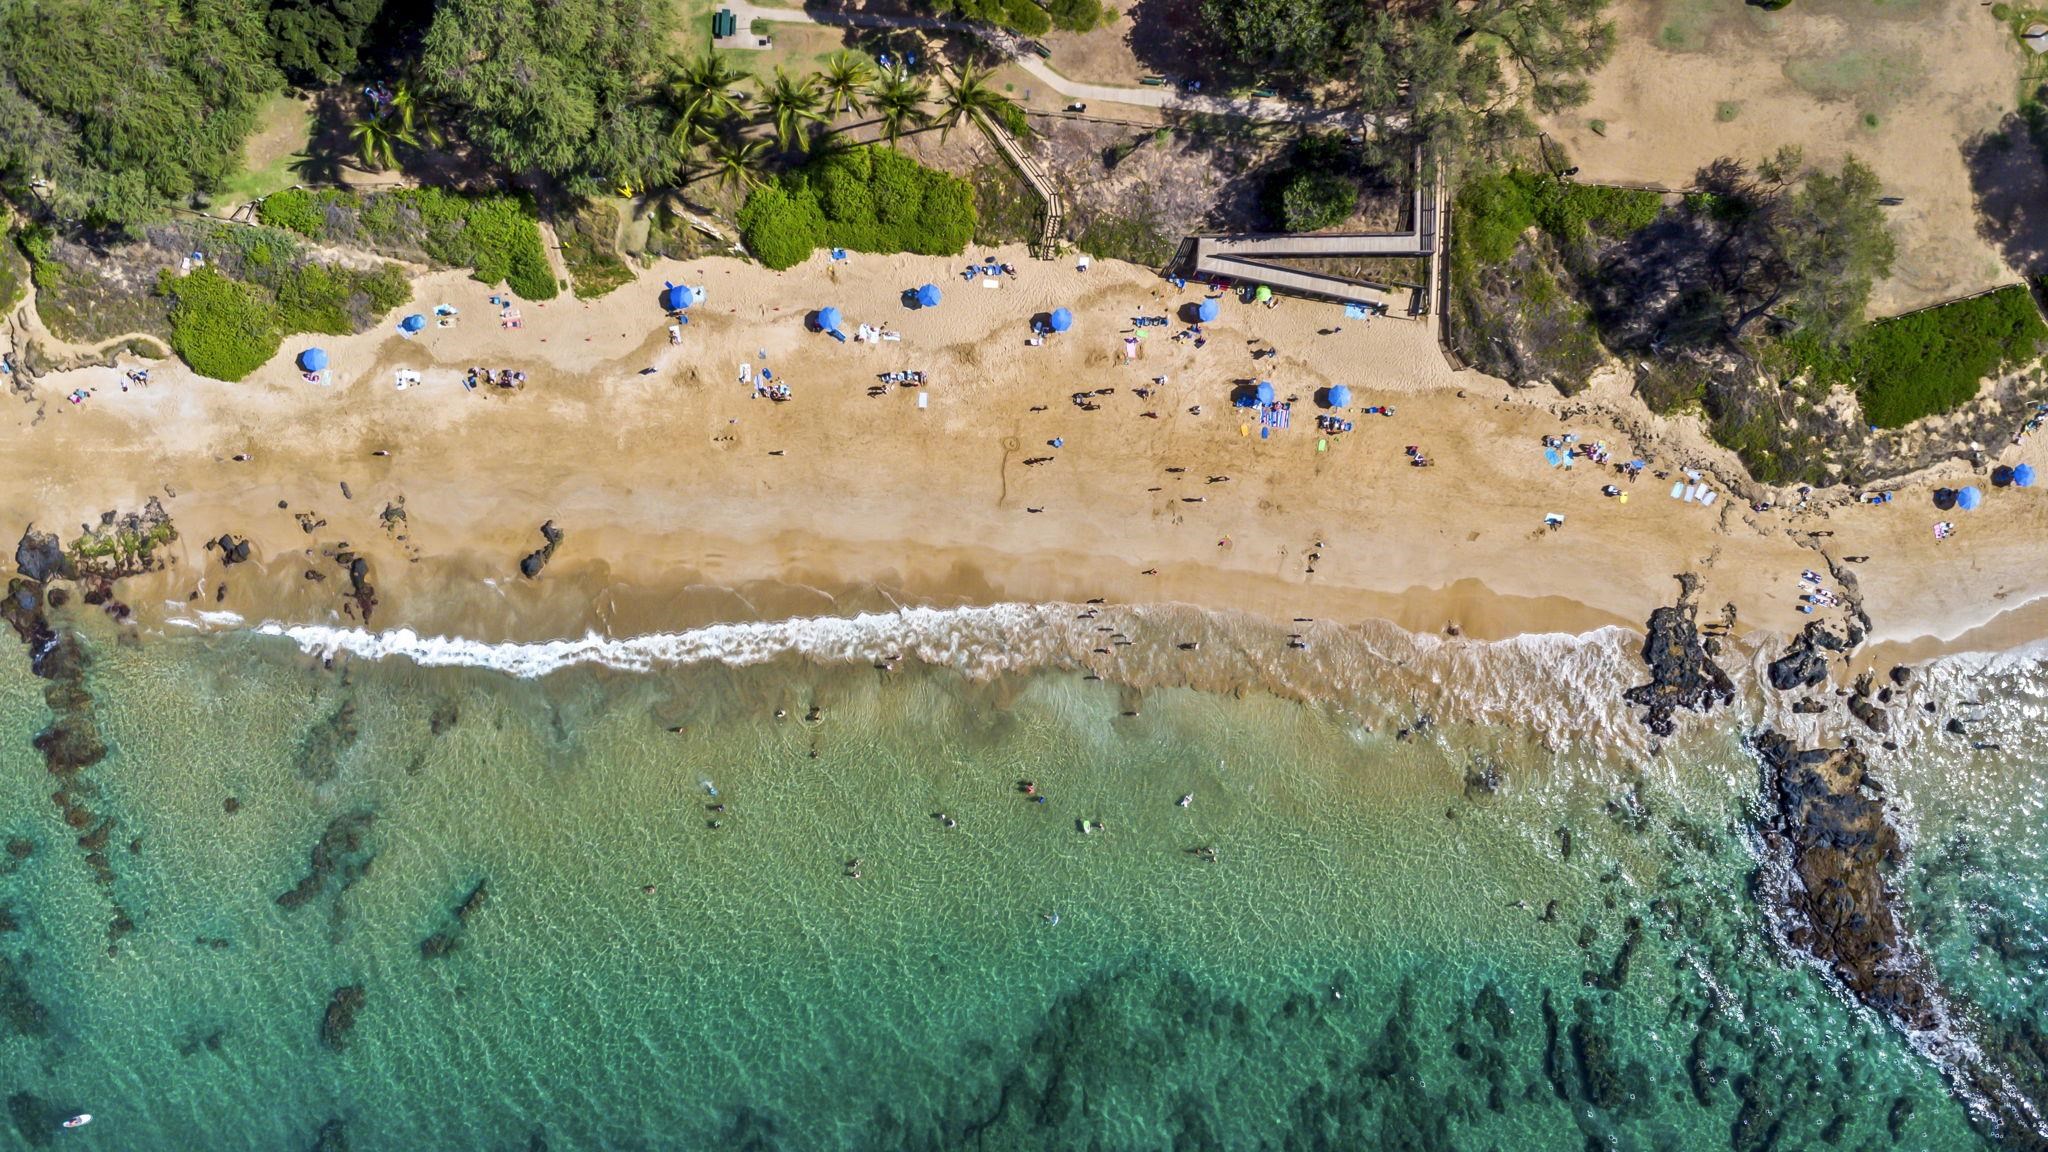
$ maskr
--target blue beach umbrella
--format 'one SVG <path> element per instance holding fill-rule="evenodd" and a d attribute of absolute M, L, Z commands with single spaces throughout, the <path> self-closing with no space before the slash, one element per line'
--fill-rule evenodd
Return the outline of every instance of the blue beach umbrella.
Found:
<path fill-rule="evenodd" d="M 314 372 L 322 371 L 328 366 L 329 360 L 327 352 L 323 348 L 313 347 L 305 350 L 300 354 L 299 361 L 302 368 L 307 371 Z"/>
<path fill-rule="evenodd" d="M 1073 322 L 1073 315 L 1069 309 L 1062 307 L 1053 311 L 1050 316 L 1050 326 L 1054 332 L 1065 332 L 1071 329 Z"/>
<path fill-rule="evenodd" d="M 2034 471 L 2031 465 L 2022 463 L 2013 469 L 2012 478 L 2014 485 L 2021 487 L 2030 487 L 2034 480 Z"/>
<path fill-rule="evenodd" d="M 665 282 L 662 298 L 663 307 L 670 311 L 681 311 L 687 309 L 697 302 L 698 296 L 690 287 Z"/>
<path fill-rule="evenodd" d="M 1339 384 L 1331 387 L 1328 391 L 1328 401 L 1331 407 L 1340 408 L 1349 406 L 1351 402 L 1351 392 L 1348 386 Z"/>
<path fill-rule="evenodd" d="M 837 331 L 841 326 L 842 320 L 841 311 L 836 307 L 828 306 L 819 310 L 817 317 L 817 323 L 821 330 L 828 331 Z"/>
<path fill-rule="evenodd" d="M 427 320 L 423 314 L 412 314 L 405 317 L 401 322 L 401 327 L 405 332 L 416 333 L 424 329 Z"/>
<path fill-rule="evenodd" d="M 941 292 L 934 284 L 927 283 L 917 288 L 914 295 L 920 307 L 925 308 L 936 307 L 941 301 Z"/>
<path fill-rule="evenodd" d="M 1256 386 L 1255 393 L 1258 404 L 1270 404 L 1274 402 L 1276 394 L 1274 389 L 1269 381 L 1259 381 Z"/>
<path fill-rule="evenodd" d="M 1968 486 L 1961 489 L 1957 494 L 1957 506 L 1966 511 L 1974 511 L 1981 506 L 1983 496 L 1981 490 L 1975 486 Z"/>
<path fill-rule="evenodd" d="M 1219 314 L 1219 307 L 1217 301 L 1212 298 L 1204 298 L 1197 306 L 1196 313 L 1199 321 L 1205 323 L 1215 321 Z"/>

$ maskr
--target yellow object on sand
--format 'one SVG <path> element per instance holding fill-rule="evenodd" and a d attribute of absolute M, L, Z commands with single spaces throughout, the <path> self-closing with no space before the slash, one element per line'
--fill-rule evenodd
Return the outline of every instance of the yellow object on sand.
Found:
<path fill-rule="evenodd" d="M 1326 451 L 1327 445 L 1327 439 L 1319 439 L 1317 443 L 1317 451 L 1322 452 Z"/>
<path fill-rule="evenodd" d="M 1247 424 L 1241 424 L 1239 429 L 1241 437 L 1249 437 L 1250 426 Z"/>
<path fill-rule="evenodd" d="M 1628 500 L 1628 493 L 1624 492 L 1620 494 L 1619 499 L 1620 503 L 1626 504 Z"/>

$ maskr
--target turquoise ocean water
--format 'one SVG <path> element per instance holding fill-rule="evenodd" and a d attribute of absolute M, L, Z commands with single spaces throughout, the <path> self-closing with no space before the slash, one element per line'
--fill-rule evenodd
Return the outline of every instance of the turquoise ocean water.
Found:
<path fill-rule="evenodd" d="M 240 632 L 126 639 L 88 628 L 90 706 L 111 753 L 88 770 L 95 813 L 114 816 L 103 883 L 59 808 L 34 739 L 51 713 L 18 645 L 0 663 L 0 1058 L 0 1145 L 96 1149 L 1693 1149 L 1986 1147 L 1934 1067 L 1771 943 L 1749 894 L 1754 767 L 1741 738 L 1777 706 L 1755 697 L 1651 747 L 1605 693 L 1631 676 L 1626 635 L 1549 639 L 1545 652 L 1468 645 L 1435 667 L 1332 640 L 1287 684 L 1267 670 L 1228 691 L 1230 653 L 1205 642 L 1200 687 L 1117 687 L 1059 659 L 1004 671 L 797 651 L 627 671 L 575 665 L 538 677 L 347 656 L 328 667 L 288 639 Z M 1945 744 L 1930 720 L 1882 763 L 1916 845 L 1902 888 L 1942 974 L 1992 1034 L 2012 1041 L 2040 1017 L 2048 906 L 2035 715 L 2048 708 L 2048 674 L 2031 658 L 1955 658 L 1929 674 L 1924 692 L 1972 693 L 2010 733 L 1995 754 Z M 354 989 L 353 1024 L 322 1040 L 337 989 Z M 1518 662 L 1559 675 L 1516 675 L 1508 693 L 1475 669 Z M 58 1133 L 48 1121 L 77 1110 L 94 1123 Z M 115 905 L 135 923 L 108 950 Z"/>

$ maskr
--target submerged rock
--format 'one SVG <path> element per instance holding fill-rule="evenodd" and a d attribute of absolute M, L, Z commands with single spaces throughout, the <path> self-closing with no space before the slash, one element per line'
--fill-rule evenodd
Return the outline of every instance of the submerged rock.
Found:
<path fill-rule="evenodd" d="M 1630 688 L 1623 696 L 1628 703 L 1648 709 L 1642 721 L 1657 736 L 1670 736 L 1675 730 L 1673 715 L 1679 707 L 1701 712 L 1734 700 L 1733 682 L 1704 650 L 1697 626 L 1694 599 L 1698 580 L 1690 574 L 1680 575 L 1681 594 L 1677 605 L 1657 608 L 1650 617 L 1641 656 L 1651 673 L 1650 683 Z"/>
<path fill-rule="evenodd" d="M 309 870 L 294 887 L 276 898 L 276 904 L 287 909 L 296 908 L 312 901 L 338 881 L 337 893 L 344 892 L 367 872 L 376 853 L 367 844 L 368 834 L 375 822 L 375 814 L 366 810 L 336 816 L 329 824 L 312 850 Z"/>
<path fill-rule="evenodd" d="M 24 533 L 17 546 L 15 562 L 22 575 L 38 583 L 46 583 L 52 579 L 68 577 L 72 574 L 72 566 L 59 538 L 53 533 L 39 533 L 31 525 Z"/>
<path fill-rule="evenodd" d="M 366 993 L 363 984 L 352 984 L 336 988 L 331 995 L 320 1028 L 320 1042 L 331 1050 L 339 1052 L 347 1047 L 349 1034 L 356 1022 L 357 1015 L 365 1003 Z"/>

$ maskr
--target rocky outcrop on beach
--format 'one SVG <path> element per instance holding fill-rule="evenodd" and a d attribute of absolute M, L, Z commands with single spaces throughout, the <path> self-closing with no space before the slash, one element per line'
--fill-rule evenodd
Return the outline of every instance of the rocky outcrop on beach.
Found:
<path fill-rule="evenodd" d="M 529 579 L 537 578 L 564 538 L 564 533 L 552 520 L 548 520 L 541 526 L 540 530 L 545 542 L 543 547 L 530 553 L 520 561 L 520 570 L 523 576 Z"/>
<path fill-rule="evenodd" d="M 218 550 L 223 566 L 226 567 L 245 562 L 250 559 L 250 545 L 246 538 L 238 538 L 228 533 L 224 533 L 218 538 L 207 543 L 208 550 Z"/>
<path fill-rule="evenodd" d="M 1697 578 L 1688 573 L 1678 577 L 1682 589 L 1677 605 L 1655 608 L 1648 622 L 1641 658 L 1650 670 L 1650 683 L 1630 688 L 1623 696 L 1628 703 L 1648 709 L 1642 722 L 1654 734 L 1667 737 L 1675 731 L 1674 713 L 1681 708 L 1704 712 L 1734 700 L 1734 683 L 1706 652 L 1697 626 L 1695 597 L 1698 585 Z"/>
<path fill-rule="evenodd" d="M 38 533 L 32 525 L 24 533 L 17 546 L 15 557 L 17 567 L 27 579 L 40 583 L 47 583 L 54 579 L 70 577 L 71 564 L 58 537 L 53 533 Z"/>
<path fill-rule="evenodd" d="M 1814 962 L 1848 995 L 1885 1018 L 1940 1067 L 1975 1119 L 2017 1148 L 2048 1149 L 2048 1128 L 2035 1104 L 1981 1050 L 1967 1021 L 1949 1005 L 1931 963 L 1903 929 L 1902 900 L 1890 881 L 1904 859 L 1900 837 L 1889 820 L 1881 787 L 1868 776 L 1865 755 L 1852 743 L 1836 748 L 1799 749 L 1787 736 L 1767 730 L 1752 740 L 1762 772 L 1760 838 L 1763 852 L 1755 890 L 1774 935 L 1789 950 Z"/>
<path fill-rule="evenodd" d="M 1782 656 L 1769 664 L 1767 674 L 1772 687 L 1780 692 L 1819 686 L 1826 681 L 1829 671 L 1829 653 L 1847 650 L 1846 640 L 1816 620 L 1807 625 Z"/>
<path fill-rule="evenodd" d="M 350 584 L 349 590 L 345 595 L 344 612 L 351 616 L 358 616 L 365 628 L 370 625 L 372 612 L 377 603 L 374 585 L 369 580 L 369 561 L 346 547 L 331 553 L 332 558 L 347 574 Z"/>

